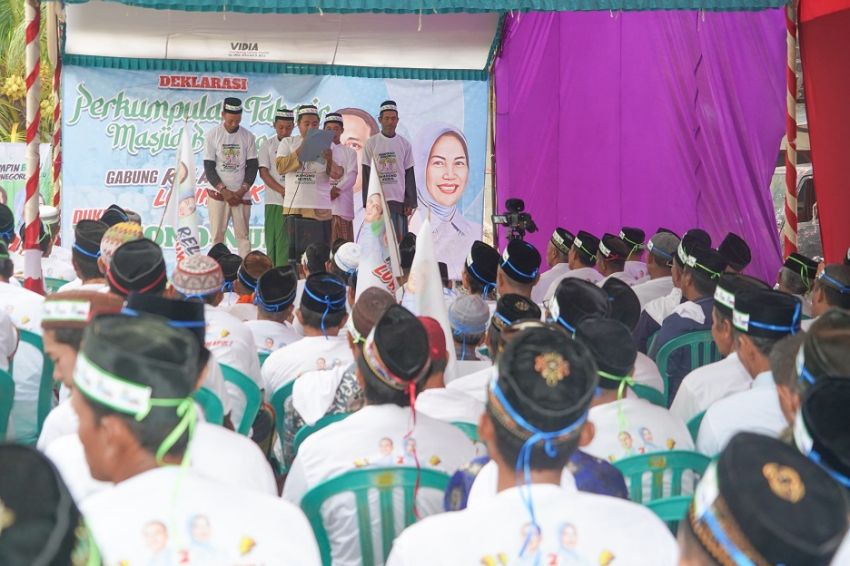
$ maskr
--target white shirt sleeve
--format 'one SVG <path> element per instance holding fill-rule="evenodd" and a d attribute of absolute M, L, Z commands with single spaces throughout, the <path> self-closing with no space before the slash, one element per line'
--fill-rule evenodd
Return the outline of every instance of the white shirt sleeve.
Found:
<path fill-rule="evenodd" d="M 684 421 L 686 423 L 697 414 L 697 407 L 694 396 L 684 381 L 678 390 L 676 395 L 670 408 L 670 413 Z"/>
<path fill-rule="evenodd" d="M 404 170 L 414 167 L 414 161 L 412 149 L 411 145 L 405 138 L 403 145 L 405 154 L 403 158 L 403 164 Z M 403 180 L 403 172 L 400 172 L 402 177 Z"/>
<path fill-rule="evenodd" d="M 345 151 L 343 155 L 346 157 L 346 161 L 343 165 L 344 169 L 344 174 L 337 184 L 337 187 L 344 193 L 350 191 L 356 182 L 358 170 L 357 156 L 356 152 L 352 150 L 353 151 Z"/>
<path fill-rule="evenodd" d="M 262 168 L 271 169 L 271 158 L 269 150 L 271 145 L 269 140 L 267 140 L 258 151 L 258 155 L 259 167 Z"/>
<path fill-rule="evenodd" d="M 212 129 L 205 133 L 204 140 L 204 153 L 203 160 L 208 161 L 216 161 L 216 142 L 214 134 L 216 130 Z"/>
<path fill-rule="evenodd" d="M 712 424 L 714 412 L 708 411 L 705 415 L 701 423 L 697 439 L 697 451 L 709 457 L 713 457 L 720 452 L 719 440 L 716 432 Z"/>
<path fill-rule="evenodd" d="M 282 494 L 282 498 L 296 505 L 300 505 L 301 500 L 308 490 L 308 486 L 306 474 L 303 465 L 302 461 L 297 455 L 287 475 Z"/>
<path fill-rule="evenodd" d="M 245 157 L 246 161 L 250 159 L 257 159 L 258 157 L 257 147 L 256 140 L 255 136 L 247 130 L 244 130 L 245 134 L 245 140 L 244 142 L 246 146 Z"/>

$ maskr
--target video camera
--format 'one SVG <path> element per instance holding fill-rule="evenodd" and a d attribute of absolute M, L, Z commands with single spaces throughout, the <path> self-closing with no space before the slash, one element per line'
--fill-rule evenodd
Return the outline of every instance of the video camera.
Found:
<path fill-rule="evenodd" d="M 529 212 L 524 212 L 525 207 L 523 199 L 513 198 L 507 200 L 505 204 L 507 211 L 502 215 L 492 214 L 492 222 L 497 225 L 504 225 L 509 230 L 508 239 L 524 239 L 526 232 L 535 233 L 538 229 Z"/>

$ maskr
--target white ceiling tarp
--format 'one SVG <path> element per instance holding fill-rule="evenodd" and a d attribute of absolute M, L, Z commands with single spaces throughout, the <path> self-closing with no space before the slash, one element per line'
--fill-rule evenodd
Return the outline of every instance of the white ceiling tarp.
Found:
<path fill-rule="evenodd" d="M 498 24 L 499 13 L 401 14 L 366 13 L 284 14 L 253 14 L 156 10 L 125 6 L 118 3 L 95 0 L 86 3 L 66 5 L 66 33 L 65 52 L 69 54 L 109 57 L 155 59 L 270 62 L 345 66 L 435 69 L 485 69 Z"/>

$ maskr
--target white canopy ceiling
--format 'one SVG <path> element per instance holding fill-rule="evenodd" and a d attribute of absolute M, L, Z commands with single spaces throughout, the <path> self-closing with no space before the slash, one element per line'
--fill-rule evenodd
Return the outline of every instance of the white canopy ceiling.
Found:
<path fill-rule="evenodd" d="M 269 62 L 347 66 L 434 69 L 485 69 L 498 24 L 499 13 L 395 14 L 375 13 L 273 14 L 253 14 L 156 10 L 126 6 L 118 3 L 94 0 L 81 4 L 66 4 L 66 33 L 65 52 L 69 54 L 110 57 L 154 59 Z"/>

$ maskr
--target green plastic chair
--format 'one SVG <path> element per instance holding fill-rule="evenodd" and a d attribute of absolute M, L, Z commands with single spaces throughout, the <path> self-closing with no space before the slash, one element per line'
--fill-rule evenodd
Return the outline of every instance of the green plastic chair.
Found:
<path fill-rule="evenodd" d="M 258 353 L 260 367 L 264 366 L 263 365 L 270 355 L 270 353 Z"/>
<path fill-rule="evenodd" d="M 638 397 L 646 400 L 655 405 L 665 408 L 667 408 L 667 399 L 666 394 L 659 391 L 653 387 L 642 384 L 635 384 L 630 386 Z"/>
<path fill-rule="evenodd" d="M 45 420 L 53 405 L 53 398 L 54 382 L 53 378 L 54 366 L 52 361 L 49 357 L 44 355 L 43 338 L 31 331 L 22 329 L 18 329 L 19 337 L 19 341 L 31 345 L 37 349 L 42 353 L 43 361 L 43 368 L 40 380 L 38 397 L 37 401 L 36 430 L 36 439 L 40 434 Z M 9 368 L 9 373 L 13 375 L 14 367 L 14 357 Z"/>
<path fill-rule="evenodd" d="M 666 471 L 671 470 L 670 493 L 665 497 L 681 496 L 683 472 L 690 470 L 698 477 L 703 474 L 711 459 L 704 455 L 696 452 L 680 450 L 658 452 L 624 458 L 612 464 L 622 473 L 628 484 L 630 499 L 637 503 L 643 503 L 643 478 L 646 473 L 651 473 L 651 486 L 649 502 L 665 498 L 663 491 L 664 476 Z"/>
<path fill-rule="evenodd" d="M 307 492 L 301 502 L 301 506 L 313 529 L 324 565 L 332 565 L 330 541 L 322 520 L 321 507 L 329 499 L 339 494 L 352 492 L 355 498 L 357 513 L 358 533 L 363 565 L 382 564 L 388 556 L 392 543 L 398 534 L 395 530 L 393 490 L 397 488 L 403 490 L 404 528 L 416 522 L 414 511 L 414 491 L 418 481 L 419 487 L 445 491 L 450 479 L 448 475 L 434 470 L 399 467 L 353 470 L 323 482 Z M 370 490 L 377 490 L 380 510 L 380 532 L 382 561 L 376 557 L 372 538 L 372 521 L 368 495 Z"/>
<path fill-rule="evenodd" d="M 678 531 L 678 523 L 685 518 L 693 495 L 679 495 L 648 502 L 644 505 L 656 514 L 668 527 L 675 536 Z"/>
<path fill-rule="evenodd" d="M 333 423 L 343 420 L 351 414 L 349 413 L 337 413 L 335 414 L 327 415 L 319 419 L 315 424 L 303 426 L 295 435 L 293 441 L 293 453 L 296 454 L 302 442 L 313 433 Z"/>
<path fill-rule="evenodd" d="M 664 392 L 665 399 L 669 398 L 669 378 L 668 365 L 670 356 L 677 350 L 688 347 L 690 354 L 690 371 L 697 368 L 720 360 L 721 356 L 713 340 L 710 329 L 704 331 L 690 332 L 669 341 L 660 347 L 654 358 L 664 383 Z"/>
<path fill-rule="evenodd" d="M 214 392 L 204 387 L 196 390 L 193 394 L 195 401 L 202 407 L 206 421 L 212 424 L 223 425 L 224 417 L 224 411 L 222 402 Z"/>
<path fill-rule="evenodd" d="M 5 371 L 0 371 L 0 441 L 5 440 L 7 435 L 8 423 L 14 401 L 15 385 L 12 377 L 10 373 Z"/>
<path fill-rule="evenodd" d="M 696 442 L 700 426 L 706 411 L 703 411 L 698 414 L 690 419 L 687 423 L 687 427 L 694 442 Z"/>
<path fill-rule="evenodd" d="M 275 428 L 281 448 L 281 453 L 283 453 L 284 445 L 285 421 L 284 405 L 287 399 L 291 396 L 294 384 L 294 379 L 274 392 L 270 399 L 270 403 L 274 412 L 275 420 Z M 282 463 L 279 466 L 279 470 L 282 474 L 285 470 Z"/>
<path fill-rule="evenodd" d="M 57 278 L 46 277 L 44 280 L 44 286 L 46 293 L 50 294 L 56 292 L 63 286 L 70 282 L 65 280 Z"/>
<path fill-rule="evenodd" d="M 226 381 L 232 383 L 238 387 L 245 396 L 246 400 L 245 411 L 241 421 L 237 427 L 237 432 L 243 435 L 248 435 L 261 406 L 261 390 L 252 379 L 230 366 L 224 364 L 220 364 L 223 376 Z"/>
<path fill-rule="evenodd" d="M 653 347 L 659 331 L 657 330 L 648 337 L 647 342 L 646 353 L 647 353 L 651 352 Z"/>
<path fill-rule="evenodd" d="M 478 426 L 473 424 L 465 422 L 452 422 L 451 424 L 456 427 L 460 429 L 473 443 L 479 441 Z"/>

